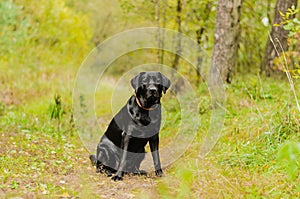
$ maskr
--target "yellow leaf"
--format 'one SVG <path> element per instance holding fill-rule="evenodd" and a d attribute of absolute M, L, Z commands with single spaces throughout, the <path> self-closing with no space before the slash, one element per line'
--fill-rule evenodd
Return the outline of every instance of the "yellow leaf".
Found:
<path fill-rule="evenodd" d="M 280 15 L 283 17 L 285 17 L 285 14 L 283 12 L 279 11 Z"/>

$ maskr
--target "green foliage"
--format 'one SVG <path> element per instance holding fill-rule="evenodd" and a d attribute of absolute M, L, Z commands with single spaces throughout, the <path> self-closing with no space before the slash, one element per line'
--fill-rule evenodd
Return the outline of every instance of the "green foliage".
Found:
<path fill-rule="evenodd" d="M 0 60 L 6 60 L 15 53 L 21 45 L 23 45 L 28 35 L 27 30 L 29 27 L 28 19 L 26 17 L 22 18 L 21 16 L 22 12 L 22 6 L 19 6 L 15 4 L 11 1 L 6 1 L 6 0 L 0 2 L 0 27 L 1 31 L 0 42 L 0 50 L 1 52 L 0 57 L 1 55 Z"/>
<path fill-rule="evenodd" d="M 165 180 L 161 180 L 158 185 L 158 191 L 160 195 L 161 198 L 167 198 L 165 199 L 174 198 L 178 199 L 183 198 L 191 198 L 192 196 L 192 191 L 193 187 L 192 186 L 194 182 L 195 178 L 194 178 L 197 168 L 194 164 L 193 160 L 188 162 L 185 162 L 185 164 L 181 164 L 177 165 L 174 175 L 173 179 L 169 178 L 168 176 Z M 176 181 L 176 185 L 172 187 L 169 186 L 170 182 L 175 180 Z"/>
<path fill-rule="evenodd" d="M 49 114 L 51 119 L 55 119 L 57 122 L 57 128 L 59 132 L 60 130 L 60 126 L 62 118 L 62 117 L 65 113 L 65 112 L 62 107 L 62 105 L 61 96 L 57 94 L 55 94 L 54 99 L 54 103 L 51 103 L 49 107 Z"/>
<path fill-rule="evenodd" d="M 210 99 L 206 96 L 202 96 L 199 100 L 199 114 L 203 115 L 204 114 L 208 113 L 209 111 L 210 109 L 211 111 L 211 103 Z"/>
<path fill-rule="evenodd" d="M 275 1 L 262 1 L 258 3 L 253 0 L 248 1 L 244 1 L 241 10 L 241 22 L 240 20 L 241 31 L 239 37 L 239 46 L 236 66 L 235 68 L 235 72 L 240 73 L 247 74 L 251 73 L 256 75 L 260 69 L 261 62 L 264 55 L 265 49 L 265 45 L 268 38 L 268 32 L 270 28 L 269 24 L 273 15 L 273 11 L 270 12 L 275 5 Z M 268 23 L 263 23 L 264 20 Z"/>
<path fill-rule="evenodd" d="M 121 9 L 125 12 L 123 13 L 129 14 L 135 7 L 132 1 L 124 0 L 119 0 L 120 5 Z"/>
<path fill-rule="evenodd" d="M 283 26 L 284 29 L 289 32 L 288 38 L 288 42 L 289 48 L 287 52 L 282 52 L 280 56 L 276 59 L 274 61 L 274 65 L 275 63 L 276 67 L 284 71 L 290 72 L 292 77 L 292 78 L 299 79 L 300 77 L 300 58 L 299 53 L 300 47 L 299 43 L 300 39 L 300 22 L 297 16 L 299 13 L 299 9 L 298 9 L 294 6 L 290 7 L 285 13 L 280 12 L 283 21 L 279 24 L 274 24 L 274 26 Z M 285 63 L 282 63 L 282 60 L 285 60 Z"/>
<path fill-rule="evenodd" d="M 60 120 L 64 113 L 64 112 L 62 108 L 61 96 L 57 94 L 55 94 L 54 99 L 55 103 L 50 104 L 49 110 L 49 114 L 51 119 L 55 119 Z"/>
<path fill-rule="evenodd" d="M 241 25 L 241 31 L 239 39 L 239 49 L 236 67 L 234 68 L 235 72 L 250 73 L 256 74 L 260 69 L 261 61 L 265 51 L 265 45 L 268 38 L 268 32 L 270 28 L 270 18 L 272 18 L 275 1 L 263 1 L 259 2 L 252 0 L 250 1 L 244 1 L 242 8 Z M 121 27 L 127 27 L 128 30 L 132 27 L 157 26 L 157 22 L 155 17 L 156 1 L 119 0 L 117 6 L 115 3 L 105 4 L 107 8 L 110 6 L 115 8 L 119 6 L 123 12 L 118 12 L 109 8 L 107 11 L 101 14 L 102 20 L 95 17 L 92 19 L 97 26 L 94 33 L 95 43 L 98 44 L 106 38 L 108 34 L 112 35 L 123 30 Z M 201 46 L 209 56 L 212 52 L 214 40 L 214 27 L 217 5 L 217 1 L 207 0 L 201 1 L 190 0 L 186 1 L 182 1 L 181 24 L 182 33 L 199 42 Z M 159 27 L 170 29 L 177 30 L 177 15 L 176 11 L 177 1 L 173 0 L 171 1 L 159 1 L 158 6 L 159 9 L 158 20 Z M 120 58 L 123 60 L 118 60 L 118 67 L 110 74 L 117 75 L 127 70 L 132 66 L 136 65 L 137 59 L 144 63 L 156 62 L 156 51 L 152 50 L 144 53 L 137 54 L 134 56 L 126 55 L 127 58 Z M 193 80 L 196 79 L 196 70 L 183 60 L 179 60 L 179 71 L 185 74 Z M 168 65 L 172 65 L 175 56 L 166 52 L 164 54 L 164 64 Z M 203 60 L 201 68 L 205 69 L 209 64 L 209 60 Z M 112 18 L 117 19 L 116 26 L 112 26 L 108 28 L 107 21 L 112 24 L 114 22 Z M 202 75 L 205 77 L 209 71 L 202 70 Z M 268 19 L 268 24 L 261 22 Z M 197 80 L 192 83 L 197 83 Z"/>
<path fill-rule="evenodd" d="M 231 167 L 241 167 L 249 170 L 269 172 L 278 171 L 277 158 L 277 154 L 281 147 L 283 145 L 290 140 L 298 140 L 300 136 L 296 134 L 300 131 L 300 125 L 295 105 L 292 106 L 293 102 L 288 102 L 284 101 L 278 102 L 278 98 L 284 98 L 282 95 L 284 88 L 281 88 L 282 85 L 277 83 L 275 87 L 270 81 L 266 83 L 266 79 L 262 79 L 253 77 L 245 80 L 249 85 L 254 84 L 251 86 L 247 86 L 243 83 L 235 82 L 228 88 L 227 93 L 232 93 L 234 88 L 234 101 L 238 102 L 240 100 L 243 104 L 235 104 L 228 100 L 228 120 L 232 120 L 237 122 L 229 133 L 233 138 L 230 145 L 232 145 L 231 150 L 223 152 L 224 157 L 219 159 L 218 162 L 222 165 L 228 165 Z M 252 101 L 244 102 L 246 95 Z M 245 134 L 253 135 L 246 139 L 244 138 Z M 274 103 L 280 103 L 281 106 L 273 106 Z M 263 97 L 267 94 L 273 97 Z M 236 139 L 242 134 L 242 139 Z M 229 121 L 231 125 L 236 122 Z"/>
<path fill-rule="evenodd" d="M 19 185 L 18 186 L 18 182 L 14 181 L 11 183 L 11 188 L 14 189 L 18 189 Z"/>
<path fill-rule="evenodd" d="M 148 177 L 130 176 L 126 183 L 112 183 L 109 178 L 95 174 L 90 166 L 86 152 L 78 136 L 73 136 L 65 132 L 75 128 L 71 110 L 71 92 L 75 75 L 74 65 L 78 66 L 91 46 L 90 41 L 93 33 L 100 37 L 94 40 L 95 44 L 116 33 L 128 28 L 154 25 L 155 1 L 135 1 L 131 0 L 121 1 L 121 8 L 124 12 L 119 12 L 118 7 L 108 1 L 64 0 L 47 1 L 3 0 L 0 4 L 0 68 L 1 90 L 9 89 L 15 99 L 10 106 L 0 102 L 0 134 L 1 138 L 0 173 L 0 197 L 3 190 L 8 197 L 22 196 L 32 198 L 29 194 L 33 193 L 42 198 L 53 197 L 72 198 L 80 197 L 83 187 L 88 187 L 89 191 L 97 197 L 105 190 L 104 194 L 113 192 L 120 189 L 131 197 L 142 189 L 152 189 L 156 185 L 157 197 L 148 198 L 223 198 L 238 197 L 260 198 L 269 197 L 276 198 L 299 197 L 295 185 L 299 184 L 299 115 L 294 106 L 293 99 L 290 95 L 287 82 L 250 76 L 241 76 L 231 85 L 226 86 L 227 102 L 224 134 L 209 157 L 199 164 L 199 150 L 203 136 L 209 127 L 211 110 L 210 97 L 206 85 L 200 85 L 205 92 L 200 91 L 199 111 L 201 118 L 201 126 L 195 140 L 180 160 L 164 170 L 166 177 L 160 179 Z M 249 73 L 257 71 L 267 36 L 268 26 L 263 26 L 261 20 L 267 16 L 267 1 L 252 1 L 245 1 L 242 10 L 240 48 L 236 70 Z M 201 39 L 203 47 L 209 54 L 212 49 L 216 1 L 203 1 L 187 0 L 183 7 L 182 18 L 182 29 L 184 34 L 196 39 L 196 31 L 200 28 L 205 28 Z M 181 117 L 179 104 L 175 96 L 163 97 L 166 120 L 161 133 L 161 147 L 164 148 L 175 136 Z M 120 75 L 136 63 L 155 62 L 155 50 L 149 50 L 144 54 L 137 52 L 115 61 L 117 69 L 111 74 Z M 98 94 L 105 103 L 99 103 L 97 111 L 101 114 L 107 114 L 110 110 L 112 85 L 108 82 L 104 89 Z M 166 28 L 176 29 L 176 1 L 166 1 Z M 290 45 L 299 45 L 298 20 L 292 20 L 285 28 L 295 32 L 290 40 Z M 195 75 L 188 64 L 181 60 L 180 69 L 193 83 Z M 162 12 L 165 4 L 160 4 L 160 25 L 163 26 Z M 172 55 L 166 55 L 165 64 L 169 65 L 173 59 Z M 292 48 L 295 56 L 299 58 L 297 48 Z M 84 108 L 86 101 L 82 98 L 81 103 Z M 270 1 L 270 6 L 274 6 L 275 1 Z M 53 93 L 61 93 L 53 98 Z M 88 180 L 80 180 L 83 175 Z M 94 16 L 89 12 L 95 10 Z M 49 97 L 52 101 L 49 107 Z"/>
<path fill-rule="evenodd" d="M 195 168 L 191 169 L 193 168 L 179 167 L 175 175 L 179 180 L 180 178 L 180 183 L 178 188 L 177 191 L 177 198 L 189 198 L 191 194 L 192 188 L 192 184 L 194 179 L 193 175 L 194 177 Z"/>
<path fill-rule="evenodd" d="M 294 36 L 298 31 L 299 33 L 300 27 L 300 23 L 299 19 L 295 18 L 292 20 L 288 20 L 287 24 L 283 26 L 284 29 L 289 31 L 290 33 L 289 32 L 289 37 L 290 37 Z"/>
<path fill-rule="evenodd" d="M 274 24 L 274 26 L 278 26 L 283 25 L 283 28 L 288 31 L 289 31 L 289 37 L 293 37 L 296 33 L 300 31 L 300 22 L 298 18 L 293 18 L 290 16 L 296 16 L 299 11 L 299 9 L 295 9 L 297 8 L 293 5 L 292 7 L 288 9 L 286 13 L 279 12 L 283 20 L 281 23 L 282 24 Z"/>
<path fill-rule="evenodd" d="M 278 161 L 281 166 L 285 168 L 288 176 L 291 180 L 295 180 L 299 175 L 300 154 L 300 143 L 290 142 L 288 142 L 282 146 L 278 153 Z"/>
<path fill-rule="evenodd" d="M 5 111 L 5 107 L 4 102 L 3 104 L 0 100 L 0 116 L 4 115 Z"/>
<path fill-rule="evenodd" d="M 261 99 L 271 99 L 272 97 L 271 95 L 265 92 L 262 88 L 260 77 L 259 76 L 254 78 L 253 78 L 249 80 L 248 85 L 247 87 L 246 85 L 246 90 L 248 95 L 250 99 L 256 100 Z"/>
<path fill-rule="evenodd" d="M 77 56 L 83 57 L 83 55 L 89 47 L 88 40 L 90 39 L 91 31 L 90 27 L 88 25 L 88 18 L 86 14 L 75 12 L 66 6 L 64 0 L 45 1 L 47 0 L 37 1 L 24 1 L 26 0 L 9 1 L 5 0 L 0 2 L 0 29 L 2 30 L 0 40 L 0 47 L 1 53 L 0 61 L 7 63 L 12 63 L 16 62 L 29 65 L 32 65 L 33 60 L 40 60 L 44 62 L 56 63 L 58 59 L 63 59 L 66 61 L 77 59 Z M 53 59 L 47 59 L 55 53 L 57 57 Z"/>
<path fill-rule="evenodd" d="M 3 25 L 17 25 L 17 21 L 16 19 L 18 16 L 21 10 L 21 8 L 17 6 L 10 1 L 1 1 L 0 4 L 1 15 L 0 18 L 0 24 Z"/>

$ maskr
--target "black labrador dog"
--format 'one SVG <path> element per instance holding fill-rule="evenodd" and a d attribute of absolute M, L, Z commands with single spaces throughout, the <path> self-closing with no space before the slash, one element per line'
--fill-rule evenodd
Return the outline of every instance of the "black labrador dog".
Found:
<path fill-rule="evenodd" d="M 162 172 L 159 154 L 159 135 L 158 137 L 161 121 L 161 108 L 160 99 L 170 86 L 170 80 L 159 72 L 141 72 L 131 80 L 131 84 L 135 91 L 135 95 L 131 96 L 127 103 L 114 117 L 110 123 L 105 133 L 102 137 L 97 147 L 97 151 L 96 155 L 90 155 L 90 159 L 93 165 L 96 165 L 97 172 L 105 172 L 108 176 L 112 176 L 112 172 L 116 174 L 111 178 L 116 181 L 121 180 L 125 172 L 126 173 L 145 174 L 146 172 L 139 169 L 141 163 L 145 156 L 145 145 L 149 142 L 150 147 L 154 163 L 155 172 L 157 176 L 161 176 L 163 172 Z"/>

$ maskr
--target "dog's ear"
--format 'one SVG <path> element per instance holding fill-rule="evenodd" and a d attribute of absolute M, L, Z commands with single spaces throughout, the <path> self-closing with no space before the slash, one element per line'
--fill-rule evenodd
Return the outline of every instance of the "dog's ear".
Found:
<path fill-rule="evenodd" d="M 164 94 L 165 94 L 167 90 L 170 86 L 171 82 L 170 81 L 167 77 L 160 73 L 162 78 L 162 82 L 163 90 Z"/>
<path fill-rule="evenodd" d="M 140 82 L 139 81 L 141 76 L 145 74 L 145 72 L 140 72 L 140 73 L 131 79 L 131 85 L 134 90 L 135 90 L 135 94 L 136 93 L 140 85 Z"/>

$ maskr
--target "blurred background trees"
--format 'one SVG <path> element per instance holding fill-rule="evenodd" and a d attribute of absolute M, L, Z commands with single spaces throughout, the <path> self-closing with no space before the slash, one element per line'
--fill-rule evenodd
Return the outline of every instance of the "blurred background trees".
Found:
<path fill-rule="evenodd" d="M 9 61 L 16 58 L 21 64 L 30 60 L 36 62 L 37 60 L 43 62 L 43 60 L 47 60 L 51 62 L 55 59 L 62 59 L 68 61 L 75 58 L 73 56 L 83 57 L 86 51 L 90 49 L 89 43 L 87 41 L 93 29 L 89 26 L 89 19 L 88 15 L 82 12 L 78 12 L 68 6 L 66 2 L 62 0 L 46 1 L 48 0 L 34 1 L 16 0 L 18 1 L 0 1 L 0 24 L 1 34 L 0 41 L 1 61 Z M 31 65 L 36 65 L 36 63 L 31 63 Z"/>
<path fill-rule="evenodd" d="M 194 39 L 208 55 L 199 52 L 196 67 L 192 67 L 183 59 L 171 53 L 155 49 L 138 50 L 119 57 L 106 72 L 113 77 L 105 78 L 106 87 L 95 95 L 95 99 L 101 98 L 105 103 L 99 103 L 97 108 L 105 120 L 111 117 L 111 95 L 114 91 L 115 80 L 133 67 L 147 63 L 159 63 L 174 67 L 188 79 L 200 96 L 198 110 L 194 107 L 203 122 L 196 138 L 190 149 L 182 159 L 185 165 L 189 165 L 190 160 L 198 156 L 200 143 L 203 135 L 208 131 L 211 119 L 212 105 L 206 83 L 211 71 L 212 77 L 222 76 L 223 81 L 233 84 L 225 86 L 227 98 L 224 135 L 210 160 L 188 166 L 188 170 L 180 164 L 167 170 L 170 174 L 161 190 L 170 190 L 169 197 L 184 191 L 196 191 L 195 198 L 199 197 L 198 192 L 205 191 L 209 197 L 217 198 L 225 191 L 224 197 L 244 195 L 259 198 L 268 196 L 275 198 L 287 198 L 291 196 L 299 197 L 299 160 L 300 148 L 298 143 L 284 144 L 290 140 L 299 140 L 299 91 L 299 82 L 291 83 L 280 79 L 280 75 L 289 69 L 293 78 L 300 78 L 300 27 L 298 1 L 291 0 L 149 0 L 0 0 L 0 131 L 2 131 L 3 154 L 1 158 L 2 174 L 6 183 L 0 183 L 0 197 L 4 190 L 40 190 L 39 194 L 53 192 L 55 196 L 70 197 L 73 192 L 75 197 L 82 191 L 81 184 L 74 186 L 74 191 L 68 193 L 66 187 L 73 182 L 56 182 L 62 175 L 75 173 L 80 176 L 70 176 L 78 183 L 82 183 L 80 170 L 85 175 L 89 173 L 86 166 L 86 151 L 76 150 L 83 148 L 77 136 L 71 139 L 68 135 L 76 131 L 72 109 L 72 92 L 77 71 L 84 59 L 93 48 L 115 34 L 134 28 L 157 26 L 178 31 Z M 163 145 L 172 140 L 177 124 L 181 119 L 181 113 L 176 99 L 170 96 L 165 113 L 167 122 L 163 130 Z M 162 33 L 157 39 L 157 48 L 163 48 L 165 40 L 174 40 L 174 50 L 181 51 L 184 46 L 175 38 L 165 38 Z M 85 186 L 89 191 L 96 181 L 101 188 L 97 190 L 97 197 L 103 190 L 103 182 L 89 177 Z M 290 178 L 298 180 L 294 182 L 286 180 L 278 168 L 277 164 L 287 168 Z M 184 81 L 179 80 L 173 83 L 179 90 Z M 269 36 L 270 34 L 279 51 L 275 52 Z M 147 189 L 150 185 L 145 187 L 138 177 L 137 182 Z M 270 80 L 257 74 L 271 76 Z M 41 176 L 36 179 L 28 178 L 28 176 Z M 208 195 L 212 191 L 217 197 Z M 153 186 L 153 181 L 146 181 Z M 294 91 L 292 96 L 289 87 Z M 180 198 L 194 198 L 186 196 Z M 276 159 L 278 151 L 280 156 Z"/>
<path fill-rule="evenodd" d="M 280 65 L 269 38 L 269 30 L 272 37 L 278 38 L 287 54 L 291 69 L 299 69 L 299 14 L 296 0 L 289 1 L 285 0 L 250 1 L 234 0 L 228 2 L 208 0 L 199 1 L 193 0 L 158 0 L 152 1 L 120 0 L 116 1 L 100 0 L 59 0 L 47 1 L 3 0 L 0 4 L 0 23 L 1 35 L 0 40 L 1 64 L 8 65 L 17 65 L 14 63 L 22 63 L 27 66 L 37 67 L 36 59 L 41 64 L 55 64 L 56 60 L 60 59 L 68 63 L 72 62 L 77 64 L 82 61 L 89 51 L 109 37 L 115 34 L 133 28 L 155 26 L 176 30 L 196 40 L 206 52 L 213 57 L 211 62 L 222 67 L 221 71 L 224 81 L 229 82 L 235 74 L 241 74 L 265 72 L 268 77 L 272 71 L 282 71 Z M 206 79 L 208 72 L 203 66 L 207 65 L 211 60 L 204 60 L 199 55 L 197 69 L 189 67 L 187 63 L 178 56 L 166 52 L 153 50 L 145 52 L 135 52 L 118 60 L 119 67 L 110 71 L 112 75 L 118 75 L 132 67 L 137 59 L 144 59 L 144 63 L 157 62 L 171 66 L 190 78 L 196 84 L 203 80 L 200 75 Z M 163 47 L 165 38 L 161 36 L 158 40 L 158 47 Z M 180 40 L 174 43 L 174 48 L 180 51 Z M 136 58 L 132 60 L 133 53 Z"/>

